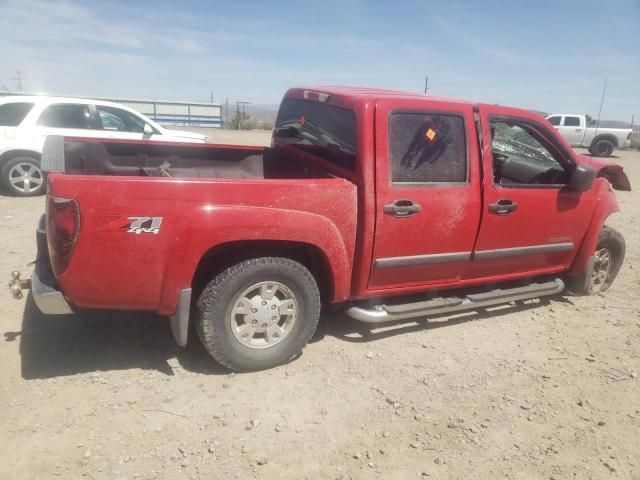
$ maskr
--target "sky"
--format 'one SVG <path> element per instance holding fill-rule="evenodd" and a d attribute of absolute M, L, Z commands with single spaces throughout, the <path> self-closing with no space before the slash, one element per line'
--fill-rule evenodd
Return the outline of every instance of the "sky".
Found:
<path fill-rule="evenodd" d="M 602 119 L 630 120 L 633 113 L 640 122 L 640 0 L 564 0 L 460 1 L 456 0 L 394 1 L 328 0 L 319 2 L 182 0 L 178 2 L 69 0 L 58 2 L 43 0 L 0 0 L 0 89 L 16 90 L 19 69 L 24 91 L 63 95 L 197 101 L 208 101 L 212 91 L 214 102 L 243 100 L 258 104 L 277 104 L 288 87 L 296 85 L 358 85 L 421 92 L 428 74 L 431 95 L 447 96 L 553 112 L 587 113 L 597 117 L 604 81 L 608 81 Z"/>

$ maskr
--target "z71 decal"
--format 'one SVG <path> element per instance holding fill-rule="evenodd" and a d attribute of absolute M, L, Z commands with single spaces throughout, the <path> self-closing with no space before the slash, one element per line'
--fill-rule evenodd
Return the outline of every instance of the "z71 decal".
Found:
<path fill-rule="evenodd" d="M 145 233 L 158 234 L 160 230 L 163 218 L 164 217 L 134 216 L 128 217 L 119 217 L 97 228 L 98 231 L 126 231 L 126 233 L 132 233 L 137 235 Z"/>

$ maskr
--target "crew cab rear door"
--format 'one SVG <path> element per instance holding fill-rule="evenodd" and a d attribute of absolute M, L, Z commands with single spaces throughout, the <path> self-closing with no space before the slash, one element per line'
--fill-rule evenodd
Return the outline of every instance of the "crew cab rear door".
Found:
<path fill-rule="evenodd" d="M 377 102 L 375 115 L 376 187 L 375 236 L 369 290 L 374 291 L 393 289 L 409 291 L 424 285 L 454 282 L 459 279 L 470 259 L 480 220 L 480 192 L 478 146 L 472 106 L 467 104 L 435 101 L 426 98 L 409 100 L 395 99 L 381 99 Z"/>
<path fill-rule="evenodd" d="M 562 271 L 569 267 L 588 227 L 595 205 L 594 191 L 578 192 L 568 188 L 569 178 L 576 165 L 572 150 L 553 129 L 536 114 L 492 105 L 480 105 L 483 144 L 484 198 L 482 221 L 473 257 L 465 274 L 466 278 L 485 278 L 497 276 L 521 276 L 525 272 L 536 274 Z"/>

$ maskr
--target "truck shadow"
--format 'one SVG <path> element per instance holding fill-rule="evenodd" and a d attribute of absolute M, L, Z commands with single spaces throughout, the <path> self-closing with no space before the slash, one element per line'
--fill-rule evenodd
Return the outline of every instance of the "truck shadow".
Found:
<path fill-rule="evenodd" d="M 38 309 L 30 293 L 26 301 L 21 332 L 4 332 L 5 342 L 20 339 L 21 371 L 23 379 L 43 379 L 92 372 L 137 368 L 157 371 L 169 375 L 174 375 L 174 368 L 180 368 L 194 372 L 210 374 L 229 374 L 228 370 L 214 362 L 201 345 L 196 337 L 190 337 L 187 348 L 178 347 L 170 331 L 168 318 L 147 312 L 101 311 L 81 312 L 71 315 L 44 315 Z"/>
<path fill-rule="evenodd" d="M 486 320 L 516 312 L 520 312 L 537 309 L 551 304 L 555 302 L 572 303 L 571 300 L 560 295 L 539 299 L 497 306 L 486 309 L 472 310 L 455 314 L 443 314 L 429 317 L 429 320 L 420 318 L 375 324 L 360 322 L 352 319 L 341 313 L 332 313 L 324 314 L 312 342 L 321 340 L 328 335 L 347 342 L 356 343 L 369 343 L 395 336 L 410 334 L 421 331 L 428 331 L 474 321 Z"/>
<path fill-rule="evenodd" d="M 20 340 L 21 372 L 23 379 L 44 379 L 86 373 L 137 368 L 156 371 L 172 376 L 177 368 L 200 374 L 225 375 L 230 371 L 212 360 L 201 344 L 195 332 L 191 331 L 187 348 L 178 347 L 170 331 L 168 318 L 148 312 L 120 311 L 89 311 L 68 315 L 44 315 L 38 309 L 30 293 L 26 301 L 21 332 L 4 332 L 4 342 Z M 407 320 L 382 324 L 368 324 L 351 319 L 344 314 L 327 312 L 322 315 L 318 328 L 311 342 L 321 341 L 327 335 L 347 342 L 358 343 L 374 342 L 391 337 L 456 325 L 472 321 L 485 320 L 511 313 L 536 309 L 554 302 L 571 302 L 561 295 L 535 301 L 521 302 L 492 309 L 431 317 L 429 322 L 423 319 Z"/>

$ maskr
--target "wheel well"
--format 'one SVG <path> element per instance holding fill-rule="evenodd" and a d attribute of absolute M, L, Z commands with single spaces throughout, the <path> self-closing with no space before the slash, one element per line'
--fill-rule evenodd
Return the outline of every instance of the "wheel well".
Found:
<path fill-rule="evenodd" d="M 323 299 L 333 297 L 333 284 L 330 265 L 324 253 L 317 247 L 313 245 L 299 242 L 285 241 L 259 241 L 242 241 L 226 243 L 213 247 L 204 254 L 196 268 L 192 283 L 193 292 L 195 299 L 212 278 L 223 270 L 242 261 L 252 258 L 265 257 L 285 257 L 299 262 L 309 270 L 316 280 Z"/>
<path fill-rule="evenodd" d="M 3 153 L 0 157 L 0 165 L 4 164 L 7 161 L 18 156 L 25 156 L 32 157 L 38 160 L 41 158 L 41 154 L 37 152 L 29 150 L 11 150 Z"/>
<path fill-rule="evenodd" d="M 608 134 L 603 134 L 596 136 L 593 140 L 591 146 L 595 146 L 598 141 L 603 140 L 608 140 L 616 147 L 618 147 L 618 143 L 617 139 L 614 135 Z"/>

